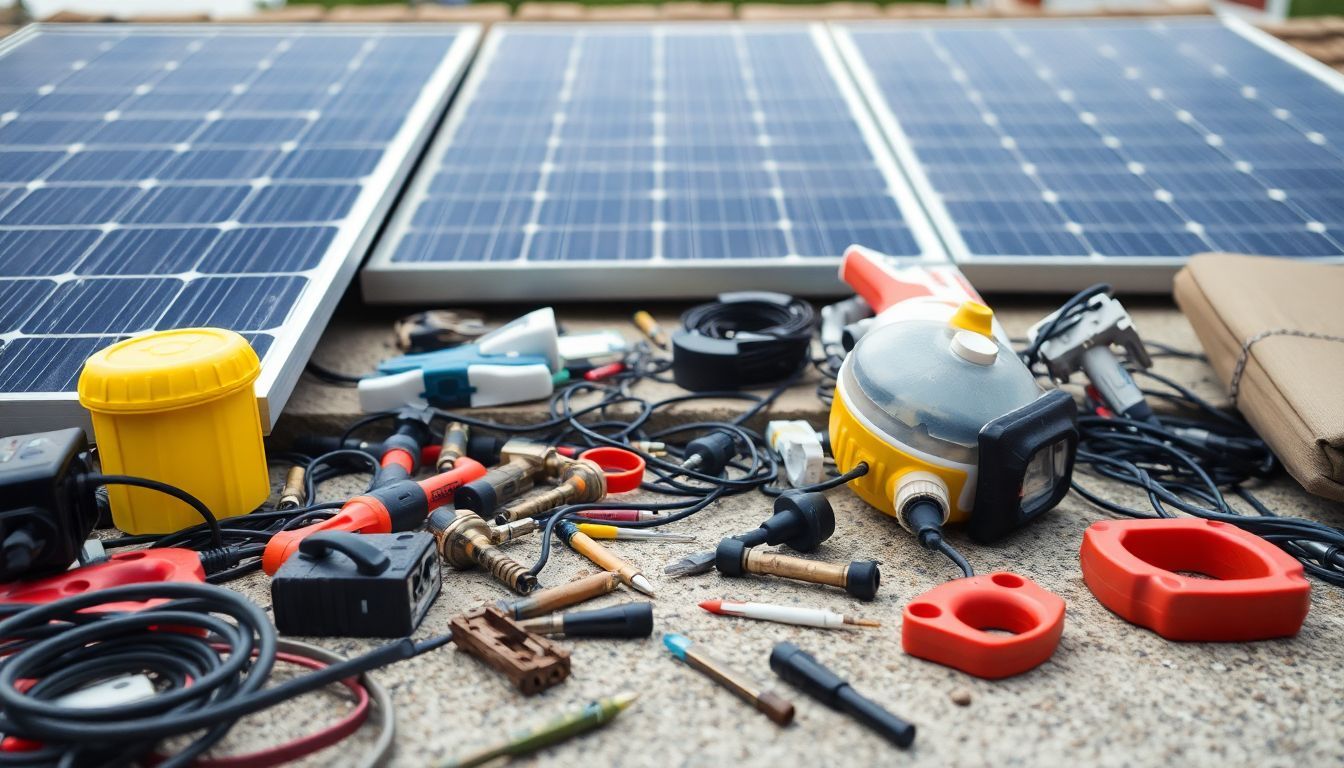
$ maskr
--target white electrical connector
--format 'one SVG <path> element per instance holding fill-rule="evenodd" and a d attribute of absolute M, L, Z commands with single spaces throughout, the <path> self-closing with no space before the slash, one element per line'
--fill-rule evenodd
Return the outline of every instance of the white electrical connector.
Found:
<path fill-rule="evenodd" d="M 795 488 L 813 485 L 822 481 L 824 474 L 824 452 L 820 435 L 808 422 L 799 420 L 779 420 L 769 422 L 765 435 L 767 444 L 783 458 L 786 479 Z"/>

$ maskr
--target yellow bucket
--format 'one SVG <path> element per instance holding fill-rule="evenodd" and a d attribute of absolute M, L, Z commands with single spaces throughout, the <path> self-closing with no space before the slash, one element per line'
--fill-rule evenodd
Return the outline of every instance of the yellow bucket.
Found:
<path fill-rule="evenodd" d="M 269 497 L 270 487 L 260 416 L 253 388 L 261 363 L 247 341 L 236 332 L 211 327 L 163 331 L 122 341 L 97 352 L 87 360 L 77 385 L 80 403 L 91 412 L 102 473 L 146 477 L 189 491 L 220 518 L 251 512 Z M 130 534 L 158 534 L 176 531 L 203 522 L 199 513 L 181 501 L 153 490 L 113 485 L 108 488 L 116 527 Z"/>

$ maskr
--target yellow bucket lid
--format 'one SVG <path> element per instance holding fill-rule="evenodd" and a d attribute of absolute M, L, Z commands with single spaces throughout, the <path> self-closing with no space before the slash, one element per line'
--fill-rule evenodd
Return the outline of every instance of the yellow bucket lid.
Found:
<path fill-rule="evenodd" d="M 122 341 L 95 352 L 86 362 L 78 382 L 78 393 L 81 404 L 93 412 L 147 412 L 176 409 L 217 399 L 250 385 L 259 375 L 260 363 L 255 351 L 241 335 L 229 330 L 214 328 L 191 328 L 156 332 Z"/>

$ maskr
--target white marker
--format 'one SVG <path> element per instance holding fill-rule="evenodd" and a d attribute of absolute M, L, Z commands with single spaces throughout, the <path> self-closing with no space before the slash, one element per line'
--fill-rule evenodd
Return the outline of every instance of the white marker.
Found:
<path fill-rule="evenodd" d="M 881 627 L 880 621 L 838 614 L 825 610 L 746 602 L 739 602 L 720 600 L 707 600 L 699 603 L 700 607 L 714 614 L 737 616 L 786 624 L 824 628 L 836 628 L 848 625 L 866 627 Z"/>

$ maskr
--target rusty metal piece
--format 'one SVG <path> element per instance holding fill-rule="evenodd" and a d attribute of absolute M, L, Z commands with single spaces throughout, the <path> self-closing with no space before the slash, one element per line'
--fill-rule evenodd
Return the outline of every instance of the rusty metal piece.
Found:
<path fill-rule="evenodd" d="M 601 572 L 537 592 L 526 598 L 510 601 L 500 601 L 497 605 L 511 617 L 520 620 L 551 613 L 615 591 L 621 583 L 619 574 L 608 572 Z"/>
<path fill-rule="evenodd" d="M 450 619 L 450 625 L 454 643 L 461 649 L 506 676 L 521 693 L 528 695 L 539 693 L 564 681 L 570 673 L 570 658 L 568 652 L 546 638 L 525 630 L 498 608 L 493 606 L 481 606 Z"/>

